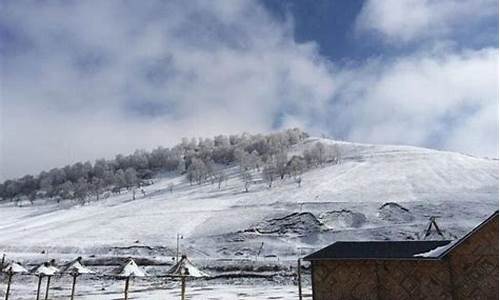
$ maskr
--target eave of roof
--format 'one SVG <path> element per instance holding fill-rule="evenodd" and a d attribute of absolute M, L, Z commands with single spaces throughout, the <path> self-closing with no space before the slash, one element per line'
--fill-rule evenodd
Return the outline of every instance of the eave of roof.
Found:
<path fill-rule="evenodd" d="M 304 260 L 309 261 L 344 260 L 344 261 L 363 260 L 435 260 L 440 259 L 436 256 L 416 256 L 416 255 L 428 252 L 437 248 L 449 245 L 452 242 L 447 240 L 439 241 L 412 241 L 405 240 L 401 241 L 338 241 L 305 257 Z"/>

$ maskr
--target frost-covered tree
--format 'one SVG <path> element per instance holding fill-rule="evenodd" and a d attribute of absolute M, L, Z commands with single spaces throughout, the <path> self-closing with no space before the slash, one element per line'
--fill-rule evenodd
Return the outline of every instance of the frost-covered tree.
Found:
<path fill-rule="evenodd" d="M 186 171 L 186 165 L 184 159 L 180 158 L 179 158 L 177 162 L 176 172 L 180 175 L 185 173 Z"/>
<path fill-rule="evenodd" d="M 255 150 L 253 150 L 247 157 L 247 164 L 249 165 L 251 169 L 255 169 L 260 170 L 260 166 L 262 165 L 262 160 L 260 157 L 259 153 Z"/>
<path fill-rule="evenodd" d="M 131 166 L 130 167 L 134 168 L 136 170 L 141 170 L 148 169 L 149 167 L 149 156 L 147 152 L 143 150 L 136 150 L 130 159 Z"/>
<path fill-rule="evenodd" d="M 245 191 L 245 192 L 249 192 L 250 185 L 251 185 L 253 181 L 252 182 L 253 178 L 251 172 L 247 170 L 241 170 L 240 175 Z"/>
<path fill-rule="evenodd" d="M 71 199 L 74 194 L 75 189 L 71 181 L 67 180 L 69 181 L 66 181 L 58 187 L 58 196 L 62 198 L 63 199 Z"/>
<path fill-rule="evenodd" d="M 237 163 L 239 164 L 240 168 L 241 169 L 246 170 L 250 169 L 250 167 L 248 163 L 248 159 L 247 158 L 249 154 L 244 149 L 240 148 L 236 148 L 234 151 L 234 156 Z"/>
<path fill-rule="evenodd" d="M 30 175 L 27 175 L 22 177 L 19 181 L 20 185 L 20 190 L 19 192 L 24 195 L 29 195 L 33 192 L 37 190 L 39 187 L 38 182 L 34 176 Z"/>
<path fill-rule="evenodd" d="M 205 180 L 207 177 L 208 173 L 208 169 L 205 163 L 200 159 L 196 158 L 192 158 L 190 163 L 186 171 L 187 178 L 191 185 L 194 181 L 201 185 Z"/>
<path fill-rule="evenodd" d="M 115 176 L 113 171 L 111 170 L 105 170 L 102 177 L 97 177 L 100 178 L 103 182 L 104 186 L 111 186 L 115 184 Z"/>
<path fill-rule="evenodd" d="M 80 204 L 84 205 L 86 201 L 86 199 L 89 193 L 89 185 L 87 181 L 84 177 L 80 177 L 82 178 L 79 178 L 75 186 L 75 194 L 74 192 L 75 197 L 80 203 Z"/>
<path fill-rule="evenodd" d="M 120 189 L 127 186 L 127 181 L 125 177 L 125 171 L 124 173 L 123 169 L 119 169 L 115 172 L 114 177 L 114 184 L 116 188 Z"/>
<path fill-rule="evenodd" d="M 94 177 L 103 179 L 105 176 L 106 172 L 108 172 L 110 167 L 106 161 L 107 160 L 101 159 L 97 159 L 94 164 L 92 174 L 93 172 Z"/>
<path fill-rule="evenodd" d="M 287 166 L 288 162 L 287 153 L 283 151 L 279 151 L 275 156 L 274 161 L 275 169 L 281 180 L 282 178 L 282 181 L 287 173 Z"/>
<path fill-rule="evenodd" d="M 129 189 L 138 185 L 139 184 L 139 180 L 137 176 L 137 171 L 133 168 L 129 167 L 131 168 L 127 168 L 124 174 L 126 186 Z"/>
<path fill-rule="evenodd" d="M 314 167 L 322 165 L 325 161 L 325 145 L 320 142 L 318 142 L 314 144 L 314 146 L 310 149 L 308 149 L 304 151 L 304 157 L 307 163 L 310 167 Z"/>
<path fill-rule="evenodd" d="M 89 187 L 90 192 L 96 199 L 96 201 L 99 201 L 100 194 L 102 193 L 105 186 L 104 181 L 103 179 L 97 177 L 93 177 L 90 182 Z"/>
<path fill-rule="evenodd" d="M 273 183 L 276 177 L 276 169 L 274 165 L 270 164 L 266 165 L 265 165 L 262 171 L 262 177 L 265 183 L 266 182 L 267 183 L 269 188 L 272 188 Z"/>
<path fill-rule="evenodd" d="M 49 197 L 54 195 L 54 189 L 53 182 L 53 178 L 48 175 L 46 176 L 44 176 L 40 181 L 40 190 L 44 191 Z"/>
<path fill-rule="evenodd" d="M 330 159 L 334 164 L 338 164 L 341 163 L 341 158 L 342 160 L 341 153 L 341 152 L 338 146 L 336 145 L 332 145 L 329 150 L 329 155 Z"/>
<path fill-rule="evenodd" d="M 36 176 L 28 175 L 21 178 L 8 180 L 0 184 L 0 199 L 13 199 L 17 196 L 55 197 L 65 193 L 65 197 L 76 197 L 76 189 L 82 178 L 91 186 L 95 177 L 102 183 L 104 189 L 112 189 L 114 193 L 124 186 L 130 188 L 145 179 L 152 178 L 156 173 L 176 171 L 180 174 L 185 174 L 196 182 L 201 183 L 209 179 L 214 183 L 219 181 L 219 176 L 214 165 L 225 165 L 238 164 L 242 170 L 260 170 L 263 165 L 273 163 L 279 176 L 284 178 L 286 171 L 283 158 L 289 150 L 291 146 L 303 140 L 308 135 L 297 129 L 292 129 L 267 135 L 258 134 L 254 135 L 246 133 L 228 136 L 220 135 L 211 139 L 207 138 L 184 138 L 182 142 L 170 148 L 159 147 L 150 152 L 142 150 L 138 150 L 129 155 L 118 154 L 111 160 L 98 159 L 93 164 L 89 162 L 80 162 L 60 168 L 56 168 L 42 172 Z M 325 155 L 318 155 L 319 148 L 314 148 L 308 156 L 304 154 L 308 163 L 315 164 L 324 161 L 338 163 L 340 155 L 332 155 L 330 160 L 327 150 Z M 128 169 L 135 169 L 135 176 L 131 176 L 131 171 L 125 174 Z M 188 167 L 190 172 L 186 174 Z"/>
<path fill-rule="evenodd" d="M 295 178 L 296 177 L 300 176 L 305 170 L 307 166 L 305 159 L 301 156 L 294 155 L 287 164 L 288 173 Z"/>
<path fill-rule="evenodd" d="M 227 179 L 227 177 L 223 169 L 218 169 L 215 175 L 217 184 L 218 184 L 218 189 L 220 190 L 222 186 L 222 185 Z"/>

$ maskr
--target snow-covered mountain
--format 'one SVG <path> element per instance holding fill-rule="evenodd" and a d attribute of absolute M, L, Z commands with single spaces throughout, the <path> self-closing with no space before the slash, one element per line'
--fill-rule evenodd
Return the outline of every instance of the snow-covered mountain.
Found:
<path fill-rule="evenodd" d="M 451 237 L 457 237 L 468 231 L 498 208 L 498 160 L 473 157 L 462 154 L 405 146 L 370 145 L 341 142 L 325 139 L 309 138 L 294 147 L 291 151 L 300 152 L 318 141 L 337 145 L 342 157 L 341 163 L 313 169 L 303 174 L 300 188 L 292 178 L 277 182 L 269 189 L 256 172 L 249 193 L 245 192 L 236 166 L 227 170 L 229 177 L 219 190 L 216 184 L 190 185 L 183 176 L 167 175 L 155 179 L 153 184 L 144 188 L 145 195 L 141 194 L 133 201 L 131 192 L 113 196 L 81 206 L 67 200 L 60 203 L 38 201 L 34 205 L 16 206 L 15 202 L 1 203 L 0 208 L 0 247 L 12 255 L 29 255 L 44 250 L 52 254 L 115 255 L 139 255 L 155 257 L 169 257 L 175 253 L 177 233 L 182 234 L 181 249 L 191 257 L 207 259 L 222 258 L 286 257 L 307 253 L 338 240 L 389 239 L 421 239 L 430 216 L 436 216 L 439 227 Z M 168 187 L 174 183 L 173 193 Z"/>

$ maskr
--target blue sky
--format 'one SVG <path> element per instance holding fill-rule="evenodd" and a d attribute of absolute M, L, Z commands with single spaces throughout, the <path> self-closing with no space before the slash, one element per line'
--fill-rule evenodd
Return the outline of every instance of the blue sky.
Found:
<path fill-rule="evenodd" d="M 356 30 L 356 21 L 365 4 L 364 0 L 337 1 L 325 0 L 306 1 L 300 0 L 270 0 L 272 1 L 260 1 L 275 17 L 283 21 L 289 18 L 293 18 L 294 28 L 294 37 L 297 42 L 316 42 L 319 46 L 319 52 L 338 64 L 345 63 L 357 63 L 371 57 L 384 57 L 388 58 L 415 51 L 417 47 L 416 43 L 402 44 L 388 44 L 380 34 L 372 34 L 375 32 L 360 32 Z M 498 43 L 498 8 L 493 1 L 478 1 L 476 6 L 483 6 L 485 10 L 491 9 L 493 13 L 485 18 L 474 18 L 473 24 L 468 23 L 454 28 L 454 32 L 449 34 L 458 48 L 479 49 L 485 47 L 497 47 Z M 402 0 L 410 6 L 412 1 Z M 432 3 L 432 1 L 419 1 L 423 3 Z M 453 3 L 459 1 L 443 1 Z"/>
<path fill-rule="evenodd" d="M 498 157 L 498 2 L 491 0 L 417 0 L 287 1 L 281 0 L 201 1 L 4 1 L 0 13 L 1 97 L 0 178 L 14 177 L 82 160 L 90 160 L 175 143 L 184 136 L 212 136 L 223 133 L 266 132 L 296 126 L 316 135 L 324 134 L 339 139 L 359 142 L 405 144 L 462 152 L 480 156 Z"/>

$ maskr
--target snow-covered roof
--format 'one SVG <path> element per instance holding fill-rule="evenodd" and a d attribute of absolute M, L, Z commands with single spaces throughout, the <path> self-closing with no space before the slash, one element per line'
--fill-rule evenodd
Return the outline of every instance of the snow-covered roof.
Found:
<path fill-rule="evenodd" d="M 49 263 L 45 262 L 34 269 L 33 274 L 38 275 L 52 276 L 59 272 L 59 269 Z"/>
<path fill-rule="evenodd" d="M 202 277 L 206 277 L 210 275 L 202 271 L 195 266 L 187 257 L 183 255 L 180 261 L 171 268 L 167 273 L 168 275 L 179 276 Z"/>
<path fill-rule="evenodd" d="M 425 252 L 419 253 L 412 255 L 415 257 L 419 257 L 436 258 L 440 256 L 445 251 L 449 248 L 450 248 L 453 243 L 451 243 L 443 246 L 439 246 L 435 248 Z"/>
<path fill-rule="evenodd" d="M 63 271 L 63 273 L 68 273 L 80 275 L 81 274 L 91 274 L 96 273 L 91 270 L 83 265 L 81 261 L 81 258 L 79 257 L 68 264 Z"/>
<path fill-rule="evenodd" d="M 20 263 L 16 262 L 13 262 L 9 264 L 3 269 L 3 272 L 10 273 L 28 273 L 28 270 L 23 267 Z"/>
<path fill-rule="evenodd" d="M 130 258 L 127 262 L 121 269 L 121 270 L 117 275 L 121 277 L 132 277 L 130 276 L 138 277 L 142 277 L 146 276 L 146 273 L 138 267 L 134 260 Z"/>

